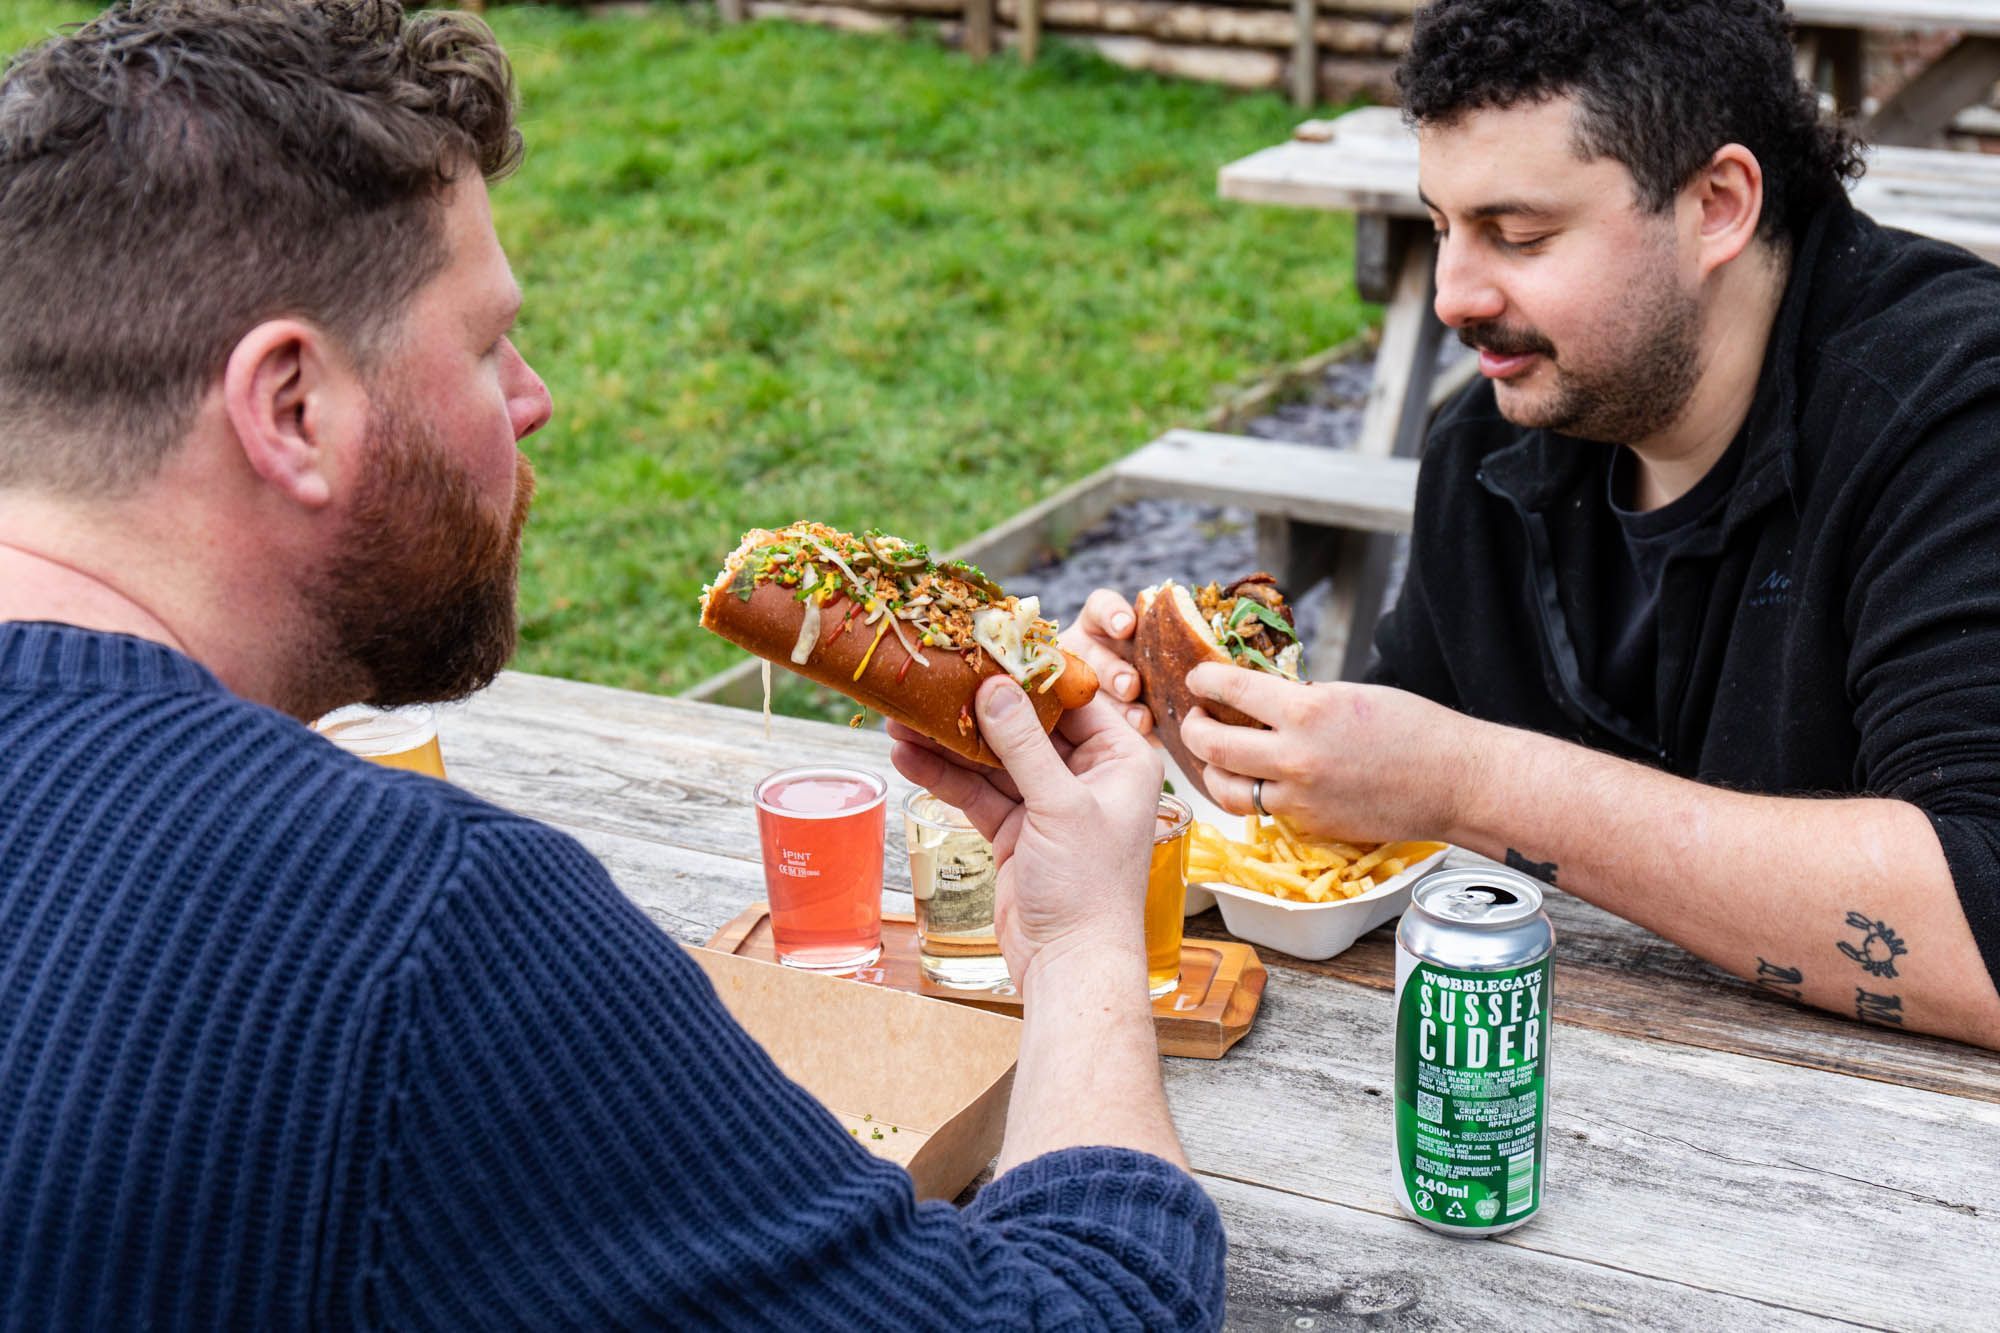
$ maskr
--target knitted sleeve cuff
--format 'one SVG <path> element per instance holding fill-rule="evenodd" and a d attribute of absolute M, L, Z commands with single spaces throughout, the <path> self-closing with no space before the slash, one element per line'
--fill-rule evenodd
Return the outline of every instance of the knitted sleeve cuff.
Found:
<path fill-rule="evenodd" d="M 1220 1325 L 1224 1303 L 1226 1241 L 1219 1211 L 1191 1175 L 1156 1156 L 1122 1147 L 1071 1148 L 1043 1155 L 1012 1169 L 981 1190 L 966 1212 L 970 1220 L 992 1226 L 1018 1240 L 1038 1231 L 1069 1246 L 1086 1247 L 1116 1257 L 1121 1266 L 1150 1287 L 1154 1298 L 1172 1310 L 1176 1328 L 1212 1328 Z"/>

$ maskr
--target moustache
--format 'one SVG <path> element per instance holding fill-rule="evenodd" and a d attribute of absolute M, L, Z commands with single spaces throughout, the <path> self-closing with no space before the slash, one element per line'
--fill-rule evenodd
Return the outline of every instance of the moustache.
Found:
<path fill-rule="evenodd" d="M 1479 324 L 1459 329 L 1456 336 L 1466 347 L 1490 352 L 1496 355 L 1509 357 L 1539 354 L 1554 360 L 1556 354 L 1552 343 L 1544 336 L 1531 330 L 1520 330 L 1497 324 Z"/>

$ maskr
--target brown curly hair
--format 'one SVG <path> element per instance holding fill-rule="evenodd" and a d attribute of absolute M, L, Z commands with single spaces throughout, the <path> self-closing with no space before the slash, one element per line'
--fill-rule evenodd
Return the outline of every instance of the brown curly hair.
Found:
<path fill-rule="evenodd" d="M 20 54 L 0 77 L 0 439 L 0 484 L 95 496 L 126 492 L 158 471 L 244 333 L 272 317 L 301 317 L 331 332 L 367 371 L 385 354 L 409 299 L 445 263 L 442 194 L 468 167 L 497 180 L 521 160 L 511 68 L 489 29 L 469 16 L 433 12 L 406 19 L 397 0 L 122 0 L 99 17 Z"/>
<path fill-rule="evenodd" d="M 1575 96 L 1578 148 L 1592 156 L 1609 157 L 1629 167 L 1644 207 L 1661 212 L 1724 143 L 1742 143 L 1756 156 L 1765 176 L 1761 234 L 1782 244 L 1864 169 L 1859 144 L 1845 126 L 1821 120 L 1816 92 L 1794 73 L 1791 20 L 1781 0 L 1438 0 L 1419 12 L 1397 79 L 1407 117 L 1417 124 L 1450 124 L 1467 113 Z"/>

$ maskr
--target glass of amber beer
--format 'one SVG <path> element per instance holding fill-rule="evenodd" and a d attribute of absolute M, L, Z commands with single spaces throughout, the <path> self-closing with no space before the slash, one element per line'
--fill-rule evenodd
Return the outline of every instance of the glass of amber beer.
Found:
<path fill-rule="evenodd" d="M 1192 807 L 1176 796 L 1164 794 L 1159 798 L 1145 907 L 1145 935 L 1150 993 L 1155 999 L 1173 992 L 1179 987 L 1189 844 L 1192 819 Z"/>
<path fill-rule="evenodd" d="M 851 971 L 874 964 L 881 952 L 881 915 L 887 783 L 878 775 L 864 770 L 834 767 L 808 767 L 783 770 L 764 778 L 754 790 L 775 949 L 780 962 L 790 966 L 823 971 Z"/>
<path fill-rule="evenodd" d="M 429 704 L 389 709 L 355 705 L 341 708 L 318 719 L 312 727 L 342 749 L 385 766 L 420 772 L 442 779 L 446 777 L 438 741 L 435 710 Z"/>

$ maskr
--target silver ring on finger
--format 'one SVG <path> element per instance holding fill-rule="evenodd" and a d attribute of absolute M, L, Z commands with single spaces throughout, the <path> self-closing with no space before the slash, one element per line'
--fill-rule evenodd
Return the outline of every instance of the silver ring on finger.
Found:
<path fill-rule="evenodd" d="M 1252 804 L 1258 815 L 1264 817 L 1269 817 L 1269 811 L 1265 808 L 1263 800 L 1264 779 L 1258 778 L 1253 781 L 1252 788 Z"/>

